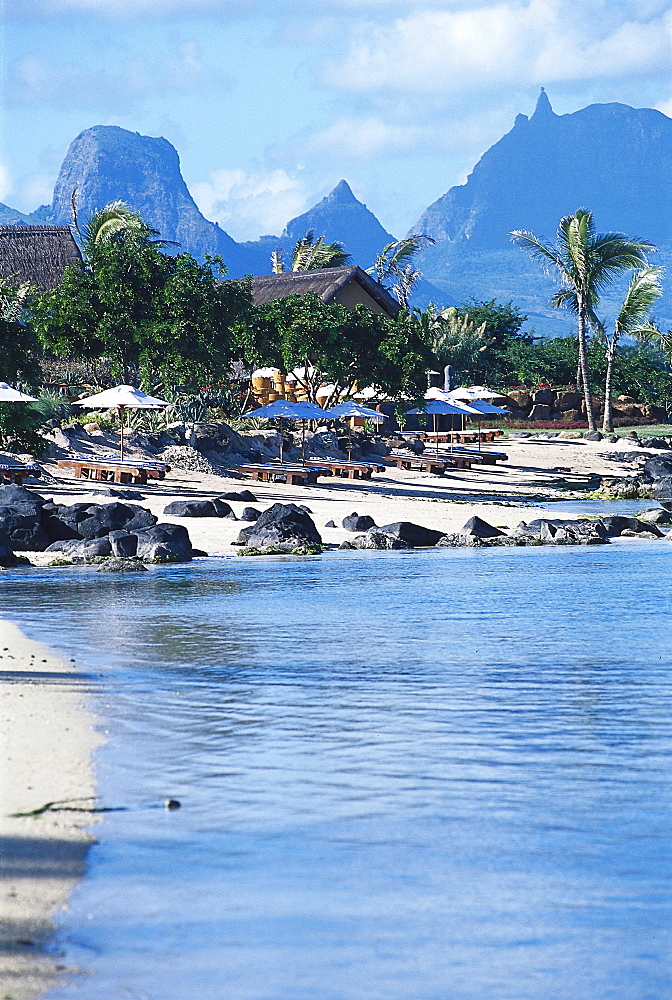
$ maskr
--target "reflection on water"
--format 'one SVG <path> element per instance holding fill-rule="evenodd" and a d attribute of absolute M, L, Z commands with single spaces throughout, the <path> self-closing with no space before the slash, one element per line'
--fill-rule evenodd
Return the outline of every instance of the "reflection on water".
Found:
<path fill-rule="evenodd" d="M 67 960 L 89 971 L 51 994 L 49 1000 L 142 997 L 151 1000 L 449 1000 L 657 1000 L 670 995 L 669 794 L 672 733 L 670 613 L 671 544 L 624 541 L 608 547 L 351 553 L 301 560 L 230 560 L 166 568 L 119 580 L 84 570 L 4 576 L 7 605 L 30 632 L 78 654 L 78 665 L 103 677 L 98 710 L 111 737 L 98 756 L 101 793 L 107 803 L 133 807 L 98 826 L 90 873 L 64 919 L 60 942 Z M 176 814 L 152 807 L 170 794 L 184 803 Z"/>

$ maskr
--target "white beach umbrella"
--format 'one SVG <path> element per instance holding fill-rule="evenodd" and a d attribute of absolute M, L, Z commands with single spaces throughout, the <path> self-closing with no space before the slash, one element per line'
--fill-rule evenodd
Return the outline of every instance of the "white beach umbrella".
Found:
<path fill-rule="evenodd" d="M 151 396 L 136 388 L 129 385 L 120 385 L 76 402 L 72 405 L 95 409 L 109 409 L 116 408 L 119 414 L 120 426 L 120 459 L 124 460 L 124 413 L 126 408 L 147 409 L 158 409 L 170 405 L 168 402 Z"/>
<path fill-rule="evenodd" d="M 5 382 L 0 382 L 0 402 L 37 402 L 36 398 L 15 389 Z"/>
<path fill-rule="evenodd" d="M 446 394 L 454 399 L 461 400 L 468 402 L 475 400 L 485 400 L 493 398 L 500 398 L 502 394 L 483 386 L 475 386 L 468 387 L 461 387 L 450 391 Z"/>

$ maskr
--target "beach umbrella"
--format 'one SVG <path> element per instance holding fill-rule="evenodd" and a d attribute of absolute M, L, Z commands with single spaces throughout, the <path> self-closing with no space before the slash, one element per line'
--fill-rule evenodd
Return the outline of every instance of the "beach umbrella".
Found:
<path fill-rule="evenodd" d="M 463 400 L 467 402 L 474 400 L 485 400 L 495 398 L 501 398 L 502 394 L 483 386 L 474 385 L 470 387 L 460 387 L 447 393 L 454 399 Z"/>
<path fill-rule="evenodd" d="M 120 385 L 73 403 L 73 405 L 94 409 L 117 409 L 120 423 L 120 460 L 124 461 L 124 413 L 127 408 L 142 409 L 158 409 L 170 405 L 168 402 L 151 396 L 136 388 L 129 385 Z"/>
<path fill-rule="evenodd" d="M 353 401 L 338 404 L 326 411 L 329 416 L 337 418 L 356 417 L 361 417 L 382 423 L 387 416 Z M 351 427 L 347 423 L 348 431 L 348 460 L 351 460 L 352 440 Z"/>
<path fill-rule="evenodd" d="M 36 398 L 15 389 L 5 382 L 0 382 L 0 402 L 37 402 Z"/>
<path fill-rule="evenodd" d="M 425 407 L 412 409 L 408 411 L 411 414 L 416 414 L 425 413 L 431 415 L 433 419 L 433 428 L 435 436 L 436 453 L 438 456 L 438 441 L 436 423 L 436 419 L 437 415 L 472 415 L 477 412 L 466 405 L 461 405 L 439 398 L 431 398 Z M 451 447 L 452 445 L 452 435 L 451 437 Z"/>
<path fill-rule="evenodd" d="M 305 421 L 311 419 L 323 419 L 327 416 L 327 412 L 315 404 L 307 402 L 295 403 L 285 400 L 277 400 L 269 404 L 249 412 L 248 416 L 269 419 L 278 419 L 280 426 L 280 462 L 283 462 L 282 421 L 286 419 L 303 421 L 302 453 L 302 460 L 305 460 Z"/>
<path fill-rule="evenodd" d="M 484 399 L 470 398 L 468 405 L 470 409 L 474 409 L 482 415 L 507 415 L 508 411 L 491 403 Z M 481 449 L 481 416 L 477 416 L 478 432 L 478 448 Z M 455 392 L 448 394 L 453 399 L 457 398 L 455 394 L 461 390 L 455 390 Z M 475 390 L 483 387 L 471 387 Z M 463 390 L 467 392 L 473 390 Z"/>

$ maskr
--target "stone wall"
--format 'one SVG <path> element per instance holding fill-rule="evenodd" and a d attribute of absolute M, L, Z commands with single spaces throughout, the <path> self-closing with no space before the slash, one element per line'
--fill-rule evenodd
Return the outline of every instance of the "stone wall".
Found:
<path fill-rule="evenodd" d="M 556 420 L 566 422 L 582 421 L 586 419 L 586 411 L 582 393 L 575 390 L 554 390 L 547 387 L 536 390 L 513 390 L 505 397 L 506 405 L 514 419 L 544 420 L 542 421 Z M 667 412 L 663 407 L 638 403 L 632 396 L 620 395 L 612 403 L 614 420 L 623 419 L 635 421 L 646 420 L 653 422 L 667 421 Z M 601 417 L 604 410 L 604 397 L 594 395 L 593 400 L 596 416 Z"/>

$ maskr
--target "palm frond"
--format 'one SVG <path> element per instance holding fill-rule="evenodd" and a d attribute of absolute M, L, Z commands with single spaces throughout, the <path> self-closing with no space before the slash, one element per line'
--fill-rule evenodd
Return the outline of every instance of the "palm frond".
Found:
<path fill-rule="evenodd" d="M 617 335 L 624 334 L 631 334 L 646 323 L 651 309 L 656 301 L 662 294 L 662 269 L 658 267 L 648 267 L 636 272 L 629 285 L 627 292 L 615 323 L 615 331 Z"/>

